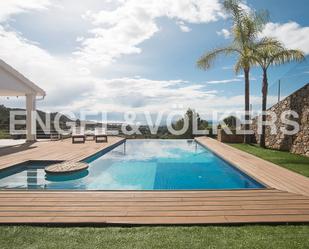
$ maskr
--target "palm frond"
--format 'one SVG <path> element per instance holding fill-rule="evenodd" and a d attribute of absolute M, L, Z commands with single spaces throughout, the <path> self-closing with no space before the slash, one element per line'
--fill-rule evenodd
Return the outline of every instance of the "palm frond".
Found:
<path fill-rule="evenodd" d="M 234 32 L 234 40 L 237 40 L 243 44 L 253 41 L 258 38 L 259 33 L 262 31 L 265 25 L 269 19 L 269 15 L 268 11 L 264 10 L 258 11 L 248 11 L 242 8 L 241 3 L 243 2 L 240 0 L 224 0 L 224 6 L 225 10 L 231 15 L 234 23 L 233 34 Z"/>
<path fill-rule="evenodd" d="M 279 49 L 284 49 L 284 45 L 281 42 L 274 38 L 270 37 L 264 37 L 260 39 L 260 40 L 253 44 L 252 48 L 253 50 L 261 48 L 260 49 L 271 47 Z"/>
<path fill-rule="evenodd" d="M 286 49 L 284 45 L 280 42 L 277 40 L 273 38 L 263 38 L 261 41 L 252 48 L 252 58 L 255 62 L 255 64 L 259 64 L 263 69 L 267 69 L 269 66 L 274 65 L 280 65 L 286 63 L 288 63 L 294 61 L 298 62 L 303 61 L 305 58 L 303 51 L 291 49 Z"/>
<path fill-rule="evenodd" d="M 240 72 L 245 69 L 249 70 L 252 65 L 256 65 L 257 64 L 252 54 L 252 51 L 251 51 L 248 53 L 244 54 L 238 58 L 238 59 L 234 66 L 234 70 L 236 74 L 240 73 Z"/>
<path fill-rule="evenodd" d="M 246 35 L 242 27 L 244 19 L 246 16 L 246 14 L 242 7 L 240 5 L 241 1 L 239 0 L 225 0 L 223 4 L 223 5 L 225 9 L 232 17 L 234 25 L 233 31 L 235 40 L 239 40 L 243 43 L 246 39 Z"/>
<path fill-rule="evenodd" d="M 293 61 L 298 62 L 305 60 L 305 57 L 304 52 L 300 51 L 301 50 L 289 49 L 283 49 L 283 50 L 275 52 L 272 56 L 271 61 L 270 59 L 270 64 L 277 65 L 288 63 Z"/>
<path fill-rule="evenodd" d="M 256 31 L 258 32 L 262 32 L 267 22 L 269 22 L 270 18 L 270 16 L 268 10 L 258 10 L 260 11 L 255 11 L 251 13 L 251 15 L 252 19 L 255 24 Z"/>
<path fill-rule="evenodd" d="M 212 65 L 215 59 L 222 54 L 227 55 L 234 53 L 238 53 L 240 52 L 237 48 L 231 47 L 228 47 L 224 48 L 218 48 L 204 54 L 197 62 L 198 69 L 199 68 L 206 70 L 209 69 Z"/>
<path fill-rule="evenodd" d="M 237 73 L 237 74 L 241 72 L 241 71 L 244 67 L 243 63 L 240 57 L 236 63 L 235 62 L 234 69 L 235 73 Z"/>
<path fill-rule="evenodd" d="M 239 0 L 225 0 L 223 4 L 225 10 L 229 13 L 235 18 L 239 18 L 243 16 L 243 10 L 240 5 L 241 1 Z"/>

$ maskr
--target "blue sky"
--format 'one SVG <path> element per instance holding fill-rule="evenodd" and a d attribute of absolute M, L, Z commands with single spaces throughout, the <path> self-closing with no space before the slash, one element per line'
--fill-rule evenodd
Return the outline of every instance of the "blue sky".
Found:
<path fill-rule="evenodd" d="M 235 75 L 232 69 L 235 58 L 220 57 L 212 69 L 206 72 L 198 69 L 195 65 L 196 61 L 204 52 L 216 47 L 228 45 L 231 40 L 229 33 L 231 22 L 222 8 L 221 0 L 172 0 L 160 1 L 142 0 L 114 1 L 88 0 L 78 4 L 72 0 L 14 0 L 0 2 L 0 57 L 47 91 L 47 98 L 38 104 L 38 108 L 49 111 L 75 112 L 80 110 L 107 111 L 115 114 L 108 117 L 112 120 L 122 120 L 123 112 L 127 111 L 155 113 L 159 111 L 167 112 L 176 109 L 183 111 L 190 106 L 206 117 L 214 110 L 221 112 L 228 110 L 238 111 L 243 109 L 243 97 L 244 87 L 242 75 Z M 269 9 L 272 18 L 264 30 L 263 35 L 273 36 L 282 41 L 287 47 L 298 48 L 309 54 L 309 18 L 306 12 L 309 3 L 304 0 L 295 0 L 292 5 L 290 0 L 272 0 L 249 0 L 244 3 L 249 9 Z M 282 77 L 283 95 L 302 85 L 309 75 L 303 72 L 309 71 L 308 63 L 300 65 L 291 64 L 270 69 L 270 103 L 276 99 L 276 81 Z M 254 109 L 259 107 L 261 82 L 259 69 L 252 69 L 251 98 Z M 4 104 L 12 106 L 23 106 L 23 101 L 14 99 L 7 101 L 2 99 Z"/>

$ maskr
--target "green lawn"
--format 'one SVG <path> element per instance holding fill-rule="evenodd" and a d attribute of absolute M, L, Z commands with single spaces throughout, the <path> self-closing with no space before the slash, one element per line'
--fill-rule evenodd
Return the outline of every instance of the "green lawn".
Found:
<path fill-rule="evenodd" d="M 309 226 L 250 226 L 228 227 L 209 226 L 205 227 L 144 227 L 122 228 L 113 227 L 99 228 L 79 228 L 25 227 L 21 226 L 13 227 L 8 227 L 4 226 L 0 227 L 0 244 L 2 249 L 23 248 L 23 249 L 58 248 L 72 249 L 85 248 L 93 249 L 98 248 L 118 249 L 121 248 L 139 248 L 143 249 L 160 248 L 168 249 L 169 248 L 218 248 L 222 249 L 227 248 L 232 249 L 249 248 L 253 249 L 262 248 L 275 249 L 308 248 L 309 242 Z"/>
<path fill-rule="evenodd" d="M 10 134 L 7 134 L 9 133 L 2 130 L 0 130 L 0 139 L 10 139 L 11 138 Z"/>
<path fill-rule="evenodd" d="M 305 176 L 309 177 L 309 157 L 302 156 L 293 154 L 292 153 L 274 150 L 266 149 L 261 148 L 256 145 L 236 144 L 228 144 L 236 148 L 244 151 L 271 162 L 272 162 L 283 167 L 296 172 Z"/>

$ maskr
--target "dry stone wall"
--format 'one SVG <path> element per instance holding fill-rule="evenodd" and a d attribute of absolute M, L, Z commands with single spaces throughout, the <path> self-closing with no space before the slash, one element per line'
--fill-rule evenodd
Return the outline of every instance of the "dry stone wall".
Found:
<path fill-rule="evenodd" d="M 269 109 L 277 114 L 278 119 L 275 123 L 277 130 L 277 134 L 273 135 L 272 136 L 270 127 L 266 127 L 266 147 L 279 150 L 289 151 L 293 153 L 302 155 L 309 156 L 309 83 L 302 88 L 292 94 Z M 288 110 L 292 110 L 299 114 L 299 118 L 289 118 L 299 123 L 300 129 L 298 133 L 294 135 L 284 135 L 280 128 L 284 127 L 289 130 L 289 128 L 281 122 L 280 117 L 283 112 Z M 255 132 L 255 137 L 258 143 L 259 141 L 259 137 L 257 134 L 257 120 L 256 117 L 253 121 L 252 128 Z"/>

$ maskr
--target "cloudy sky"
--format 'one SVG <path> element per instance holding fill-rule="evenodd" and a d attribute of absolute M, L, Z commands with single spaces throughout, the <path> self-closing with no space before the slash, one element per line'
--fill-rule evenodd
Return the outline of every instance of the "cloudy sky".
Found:
<path fill-rule="evenodd" d="M 232 69 L 235 58 L 220 58 L 211 70 L 204 72 L 196 68 L 195 62 L 205 51 L 231 42 L 230 33 L 231 23 L 218 0 L 92 0 L 82 1 L 66 0 L 0 0 L 0 58 L 7 62 L 45 90 L 47 94 L 45 101 L 38 101 L 38 107 L 46 111 L 76 111 L 80 110 L 105 111 L 112 113 L 109 120 L 123 120 L 122 113 L 126 111 L 142 112 L 147 111 L 153 113 L 178 109 L 194 108 L 204 116 L 213 110 L 219 111 L 243 109 L 243 95 L 244 89 L 243 76 L 234 74 Z M 308 1 L 302 0 L 279 0 L 262 0 L 247 0 L 246 5 L 252 9 L 268 9 L 271 14 L 271 22 L 267 24 L 263 34 L 276 37 L 290 48 L 299 48 L 309 55 L 309 17 L 307 17 Z M 281 78 L 285 89 L 293 88 L 297 82 L 303 83 L 304 77 L 309 76 L 307 64 L 299 66 L 291 64 L 271 69 L 270 81 L 271 85 L 270 101 L 276 100 L 276 81 Z M 259 69 L 254 69 L 251 78 L 251 101 L 254 106 L 259 106 L 261 82 Z M 0 103 L 10 106 L 24 106 L 22 99 L 2 99 Z"/>

